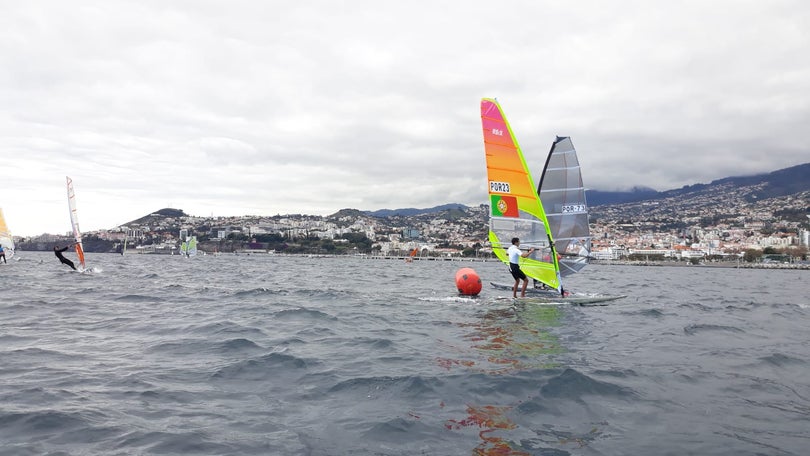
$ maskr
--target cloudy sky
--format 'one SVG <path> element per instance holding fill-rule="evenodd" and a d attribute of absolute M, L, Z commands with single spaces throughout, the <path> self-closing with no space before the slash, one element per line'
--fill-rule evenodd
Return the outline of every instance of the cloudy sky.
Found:
<path fill-rule="evenodd" d="M 803 1 L 613 1 L 387 1 L 383 0 L 263 1 L 0 1 L 0 206 L 14 235 L 66 232 L 70 230 L 64 176 L 73 178 L 83 231 L 111 228 L 164 207 L 180 208 L 192 215 L 331 214 L 342 208 L 373 209 L 430 206 L 452 202 L 479 205 L 487 200 L 479 104 L 482 97 L 498 97 L 529 161 L 542 161 L 556 135 L 571 136 L 579 153 L 587 188 L 613 190 L 639 185 L 664 190 L 729 176 L 767 172 L 810 161 L 810 3 Z"/>

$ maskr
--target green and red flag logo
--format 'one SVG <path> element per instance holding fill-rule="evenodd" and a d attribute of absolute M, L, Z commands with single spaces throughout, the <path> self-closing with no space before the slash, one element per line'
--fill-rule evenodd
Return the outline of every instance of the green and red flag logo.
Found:
<path fill-rule="evenodd" d="M 491 206 L 492 216 L 507 217 L 519 217 L 517 198 L 513 196 L 495 195 L 491 195 Z"/>

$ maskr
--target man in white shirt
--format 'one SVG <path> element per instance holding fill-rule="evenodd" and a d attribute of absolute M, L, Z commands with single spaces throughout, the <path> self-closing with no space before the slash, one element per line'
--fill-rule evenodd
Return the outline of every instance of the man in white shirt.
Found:
<path fill-rule="evenodd" d="M 528 279 L 524 272 L 520 269 L 519 262 L 520 257 L 527 257 L 536 250 L 532 247 L 526 252 L 521 252 L 519 248 L 520 239 L 516 237 L 511 240 L 512 244 L 507 251 L 509 258 L 511 275 L 515 278 L 515 283 L 513 287 L 513 297 L 517 298 L 517 289 L 520 281 L 522 278 L 523 282 L 521 297 L 525 297 L 526 290 L 528 283 Z"/>

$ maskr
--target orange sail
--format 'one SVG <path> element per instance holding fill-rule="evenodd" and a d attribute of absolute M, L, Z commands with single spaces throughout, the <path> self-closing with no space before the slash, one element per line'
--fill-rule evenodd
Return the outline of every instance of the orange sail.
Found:
<path fill-rule="evenodd" d="M 535 252 L 528 257 L 521 257 L 520 262 L 521 268 L 527 275 L 553 288 L 560 288 L 559 266 L 547 218 L 523 155 L 505 116 L 496 100 L 484 98 L 481 102 L 481 114 L 487 170 L 488 188 L 490 199 L 490 216 L 489 239 L 495 255 L 505 263 L 509 262 L 506 251 L 514 236 L 521 239 L 521 248 L 534 248 Z"/>

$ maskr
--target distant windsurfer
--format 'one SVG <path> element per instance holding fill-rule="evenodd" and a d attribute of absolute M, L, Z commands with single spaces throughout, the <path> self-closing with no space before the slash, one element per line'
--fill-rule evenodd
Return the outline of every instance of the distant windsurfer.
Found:
<path fill-rule="evenodd" d="M 62 255 L 62 253 L 67 251 L 70 248 L 67 246 L 60 249 L 56 246 L 54 246 L 53 250 L 57 258 L 59 258 L 60 262 L 69 266 L 74 270 L 76 270 L 76 268 L 73 262 Z"/>
<path fill-rule="evenodd" d="M 7 264 L 7 263 L 4 246 L 0 245 L 0 258 L 2 258 L 3 263 Z"/>
<path fill-rule="evenodd" d="M 517 298 L 517 289 L 520 281 L 522 278 L 523 282 L 521 297 L 525 297 L 526 290 L 528 283 L 528 279 L 524 272 L 520 269 L 519 262 L 520 257 L 527 257 L 536 250 L 532 247 L 526 252 L 521 252 L 519 248 L 520 239 L 516 237 L 511 239 L 512 245 L 508 248 L 507 253 L 509 258 L 511 274 L 515 280 L 513 288 L 513 297 Z"/>

